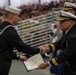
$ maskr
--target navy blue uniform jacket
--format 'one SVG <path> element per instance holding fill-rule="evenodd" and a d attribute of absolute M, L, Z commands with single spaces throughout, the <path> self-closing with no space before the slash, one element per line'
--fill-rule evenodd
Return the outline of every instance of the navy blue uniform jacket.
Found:
<path fill-rule="evenodd" d="M 24 43 L 23 42 L 20 38 L 17 32 L 14 27 L 13 28 L 11 23 L 10 25 L 10 23 L 5 21 L 5 22 L 2 23 L 2 25 L 0 25 L 0 33 L 3 29 L 3 28 L 7 27 L 5 26 L 11 25 L 11 27 L 8 27 L 2 34 L 1 36 L 0 34 L 0 73 L 3 73 L 8 74 L 11 64 L 11 60 L 12 60 L 10 56 L 11 56 L 14 46 L 18 51 L 33 55 L 34 54 L 36 54 L 40 52 L 40 49 L 39 48 L 35 48 L 28 45 Z M 26 35 L 26 34 L 25 33 L 25 35 Z"/>
<path fill-rule="evenodd" d="M 67 61 L 69 64 L 73 72 L 74 70 L 76 73 L 76 22 L 72 27 L 67 33 L 68 34 L 63 35 L 61 39 L 57 42 L 53 43 L 53 44 L 55 47 L 55 51 L 59 50 L 60 49 L 64 51 L 56 57 L 55 61 L 59 64 L 59 63 Z M 55 66 L 53 61 L 51 60 L 50 59 L 50 64 L 54 65 Z M 51 49 L 51 46 L 50 47 Z"/>

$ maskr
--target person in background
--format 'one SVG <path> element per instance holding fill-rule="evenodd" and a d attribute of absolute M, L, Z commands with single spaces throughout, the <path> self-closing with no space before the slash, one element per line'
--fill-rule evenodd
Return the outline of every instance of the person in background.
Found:
<path fill-rule="evenodd" d="M 1 25 L 0 26 L 0 75 L 8 75 L 9 73 L 10 68 L 11 66 L 12 60 L 11 56 L 13 51 L 13 47 L 14 48 L 21 52 L 32 55 L 39 53 L 43 53 L 46 51 L 41 49 L 42 48 L 36 47 L 32 47 L 23 42 L 17 32 L 13 26 L 14 25 L 20 20 L 19 15 L 21 11 L 21 10 L 13 6 L 8 6 L 4 9 L 6 10 L 5 17 L 5 19 Z M 24 59 L 23 57 L 23 61 L 25 59 L 26 61 L 26 57 Z"/>
<path fill-rule="evenodd" d="M 65 2 L 64 5 L 63 10 L 67 12 L 69 12 L 75 15 L 76 15 L 76 4 L 68 2 Z"/>
<path fill-rule="evenodd" d="M 49 66 L 58 66 L 60 63 L 64 63 L 65 61 L 66 65 L 64 64 L 63 64 L 64 68 L 64 75 L 76 75 L 76 60 L 75 62 L 76 56 L 76 21 L 75 23 L 76 19 L 76 16 L 74 14 L 67 12 L 61 10 L 60 13 L 60 15 L 58 19 L 57 19 L 60 23 L 60 28 L 64 33 L 60 40 L 59 40 L 56 42 L 49 45 L 44 45 L 40 47 L 43 49 L 47 49 L 45 50 L 51 52 L 49 53 L 54 52 L 61 49 L 62 50 L 64 51 L 58 55 L 56 56 L 58 57 L 53 58 L 48 62 L 46 62 L 40 65 L 39 68 L 40 69 L 44 69 Z"/>
<path fill-rule="evenodd" d="M 40 14 L 38 11 L 32 11 L 30 14 L 30 18 L 38 17 Z"/>
<path fill-rule="evenodd" d="M 19 15 L 19 16 L 21 19 L 22 20 L 28 19 L 28 13 L 27 9 L 22 9 Z"/>

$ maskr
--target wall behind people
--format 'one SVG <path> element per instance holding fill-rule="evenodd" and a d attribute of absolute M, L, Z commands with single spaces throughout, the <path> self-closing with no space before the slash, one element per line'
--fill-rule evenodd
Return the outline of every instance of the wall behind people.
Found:
<path fill-rule="evenodd" d="M 2 8 L 8 5 L 8 0 L 0 0 L 0 7 L 2 7 Z"/>
<path fill-rule="evenodd" d="M 22 0 L 22 3 L 26 5 L 30 4 L 28 3 L 35 4 L 36 4 L 40 1 L 36 0 Z"/>
<path fill-rule="evenodd" d="M 10 5 L 15 6 L 17 7 L 22 5 L 22 1 L 20 0 L 10 0 Z"/>
<path fill-rule="evenodd" d="M 38 0 L 10 0 L 11 5 L 16 6 L 26 5 L 31 4 L 37 4 L 38 2 Z"/>
<path fill-rule="evenodd" d="M 22 5 L 28 5 L 29 3 L 32 4 L 38 4 L 39 2 L 39 0 L 0 0 L 0 7 L 4 7 L 8 5 L 17 6 L 18 7 Z M 48 2 L 48 3 L 52 1 L 58 1 L 56 0 L 40 0 L 41 2 L 41 4 Z"/>

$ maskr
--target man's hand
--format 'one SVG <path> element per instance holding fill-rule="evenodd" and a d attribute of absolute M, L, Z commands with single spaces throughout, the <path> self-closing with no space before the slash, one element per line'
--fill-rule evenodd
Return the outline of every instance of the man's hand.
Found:
<path fill-rule="evenodd" d="M 44 69 L 49 66 L 49 63 L 47 61 L 46 63 L 42 63 L 38 68 L 39 69 Z"/>
<path fill-rule="evenodd" d="M 19 56 L 19 60 L 22 61 L 27 61 L 27 57 L 25 56 Z"/>
<path fill-rule="evenodd" d="M 40 45 L 41 51 L 42 49 L 41 53 L 44 54 L 50 51 L 50 49 L 48 45 L 42 45 L 41 47 Z"/>

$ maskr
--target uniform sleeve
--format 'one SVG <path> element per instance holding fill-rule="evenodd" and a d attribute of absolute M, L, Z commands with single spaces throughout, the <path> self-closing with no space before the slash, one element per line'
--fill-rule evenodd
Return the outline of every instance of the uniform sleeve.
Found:
<path fill-rule="evenodd" d="M 12 27 L 8 28 L 3 32 L 5 33 L 3 33 L 5 37 L 9 40 L 10 44 L 14 47 L 19 51 L 29 54 L 36 54 L 40 52 L 40 49 L 39 48 L 31 47 L 31 46 L 24 43 L 19 36 L 16 30 Z M 26 34 L 25 33 L 25 35 L 26 35 Z"/>
<path fill-rule="evenodd" d="M 56 66 L 60 64 L 61 62 L 68 61 L 70 59 L 71 60 L 75 58 L 72 56 L 76 54 L 76 37 L 72 38 L 70 38 L 68 42 L 67 40 L 67 46 L 61 54 L 60 54 L 55 58 L 53 58 L 49 61 L 51 65 Z"/>
<path fill-rule="evenodd" d="M 54 52 L 60 49 L 61 49 L 61 45 L 62 37 L 61 39 L 54 43 L 48 45 L 50 49 L 50 52 Z"/>
<path fill-rule="evenodd" d="M 19 56 L 15 53 L 17 52 L 11 52 L 10 56 L 9 54 L 10 59 L 15 59 L 19 60 Z"/>

